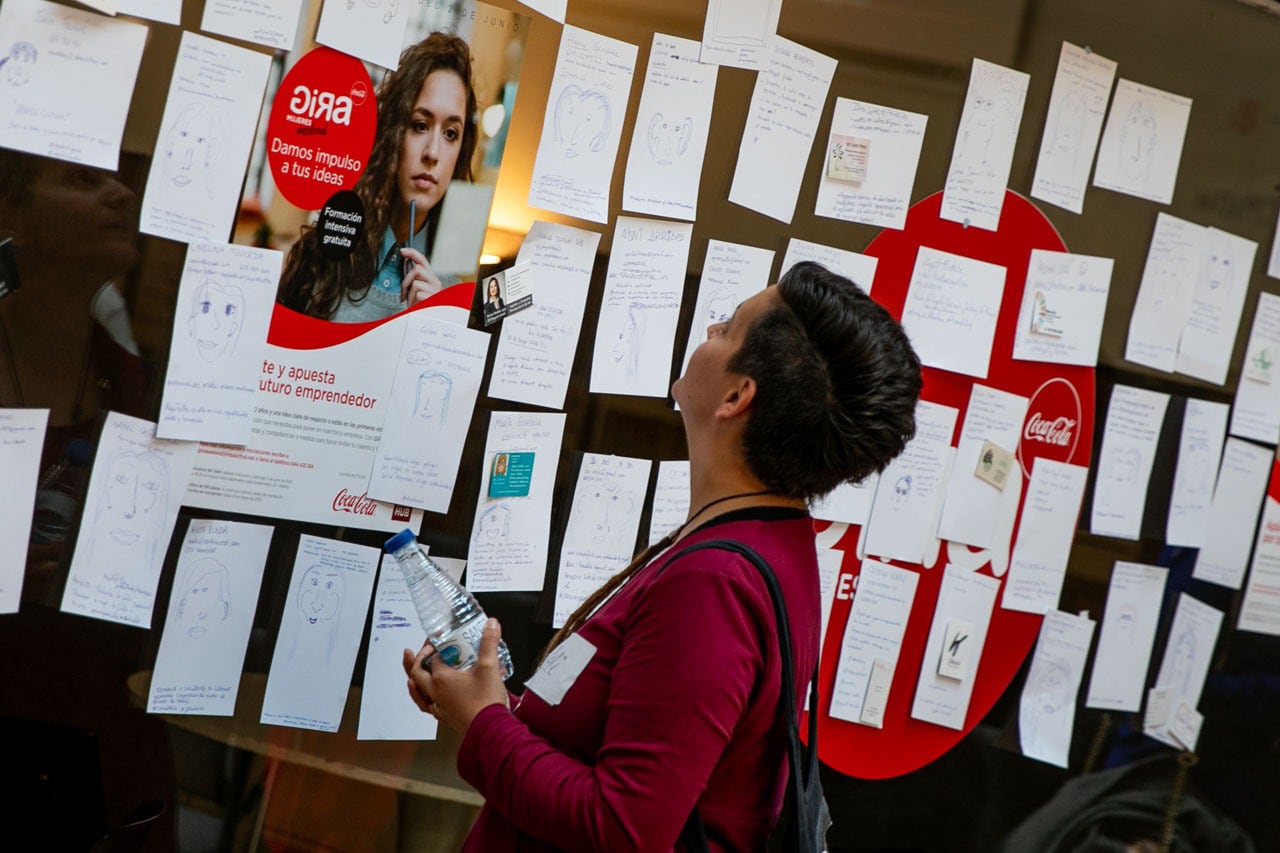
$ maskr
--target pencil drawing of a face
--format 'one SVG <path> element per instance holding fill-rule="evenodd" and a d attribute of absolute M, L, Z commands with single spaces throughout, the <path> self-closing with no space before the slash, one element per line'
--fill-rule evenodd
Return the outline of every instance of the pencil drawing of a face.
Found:
<path fill-rule="evenodd" d="M 330 622 L 338 615 L 341 609 L 345 586 L 342 575 L 338 569 L 322 565 L 309 567 L 302 579 L 298 597 L 298 605 L 306 622 L 313 625 Z"/>
<path fill-rule="evenodd" d="M 94 552 L 100 556 L 104 551 L 120 555 L 124 552 L 134 556 L 143 566 L 150 566 L 165 516 L 168 474 L 164 460 L 152 452 L 122 451 L 114 456 L 108 464 L 106 479 L 95 517 Z"/>
<path fill-rule="evenodd" d="M 604 94 L 598 91 L 584 90 L 575 85 L 570 85 L 563 90 L 556 104 L 554 116 L 555 137 L 563 147 L 564 157 L 575 158 L 581 154 L 599 152 L 608 136 L 611 124 L 611 106 Z"/>
<path fill-rule="evenodd" d="M 226 283 L 210 275 L 196 289 L 188 322 L 188 327 L 200 356 L 206 362 L 217 361 L 224 353 L 234 352 L 243 322 L 244 298 L 240 288 Z"/>
<path fill-rule="evenodd" d="M 179 624 L 190 638 L 199 639 L 205 636 L 213 625 L 225 621 L 230 611 L 230 587 L 227 567 L 213 558 L 202 558 L 193 565 L 182 587 L 178 613 Z"/>
<path fill-rule="evenodd" d="M 210 173 L 216 162 L 219 148 L 217 120 L 211 109 L 199 103 L 191 103 L 181 111 L 167 135 L 164 148 L 164 176 L 166 181 L 176 187 L 185 188 L 197 182 L 208 191 L 213 191 L 207 182 L 213 177 Z"/>
<path fill-rule="evenodd" d="M 0 63 L 6 82 L 14 86 L 25 86 L 29 81 L 32 71 L 35 66 L 38 53 L 33 45 L 25 41 L 18 41 L 12 45 L 8 54 Z"/>

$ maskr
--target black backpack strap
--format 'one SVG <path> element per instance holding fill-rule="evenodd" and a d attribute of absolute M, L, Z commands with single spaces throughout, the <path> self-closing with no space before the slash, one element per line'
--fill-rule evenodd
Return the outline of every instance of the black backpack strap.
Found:
<path fill-rule="evenodd" d="M 800 740 L 794 690 L 794 665 L 790 629 L 780 583 L 767 561 L 752 548 L 734 540 L 719 539 L 700 542 L 682 549 L 668 563 L 685 555 L 708 549 L 726 550 L 739 554 L 755 566 L 765 583 L 774 608 L 782 665 L 782 686 L 780 699 L 787 736 L 787 755 L 790 774 L 784 797 L 784 813 L 790 805 L 793 814 L 802 793 L 818 775 L 817 739 L 818 697 L 818 665 L 816 661 L 810 685 L 810 707 L 807 748 Z M 708 849 L 705 827 L 695 806 L 680 838 L 692 852 L 699 853 Z"/>

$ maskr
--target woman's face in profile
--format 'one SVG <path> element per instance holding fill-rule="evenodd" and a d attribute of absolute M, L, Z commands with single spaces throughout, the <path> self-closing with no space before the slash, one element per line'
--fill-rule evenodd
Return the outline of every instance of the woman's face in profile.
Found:
<path fill-rule="evenodd" d="M 416 203 L 418 214 L 422 216 L 440 202 L 447 190 L 456 167 L 463 139 L 467 106 L 467 91 L 462 79 L 451 70 L 436 70 L 427 75 L 420 89 L 401 143 L 397 183 L 402 209 L 411 201 Z"/>
<path fill-rule="evenodd" d="M 129 268 L 138 258 L 138 214 L 137 197 L 111 173 L 81 165 L 62 161 L 46 161 L 35 179 L 32 203 L 16 213 L 16 225 L 26 234 L 22 242 L 34 253 L 93 270 L 97 284 Z M 58 226 L 65 222 L 76 222 L 75 239 L 69 239 L 66 230 Z"/>

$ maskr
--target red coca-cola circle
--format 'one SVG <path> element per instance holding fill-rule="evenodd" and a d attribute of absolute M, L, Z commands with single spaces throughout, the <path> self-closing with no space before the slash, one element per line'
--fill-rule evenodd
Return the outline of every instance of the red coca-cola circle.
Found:
<path fill-rule="evenodd" d="M 1007 191 L 997 231 L 987 231 L 940 219 L 941 192 L 914 204 L 901 231 L 882 231 L 865 251 L 879 260 L 872 295 L 896 317 L 901 317 L 917 253 L 923 246 L 1003 266 L 1008 270 L 986 379 L 979 379 L 926 366 L 922 399 L 958 408 L 961 424 L 973 384 L 977 383 L 1025 396 L 1030 402 L 1017 454 L 1027 472 L 1040 456 L 1088 466 L 1094 417 L 1094 368 L 1014 360 L 1011 354 L 1031 250 L 1066 251 L 1064 243 L 1048 219 L 1029 200 Z M 946 562 L 998 578 L 1003 583 L 1017 523 L 1008 538 L 987 551 L 945 541 L 933 567 L 893 562 L 920 575 L 880 729 L 829 717 L 829 703 L 853 589 L 861 564 L 855 552 L 861 529 L 851 525 L 837 544 L 845 555 L 828 626 L 819 676 L 823 699 L 819 725 L 819 748 L 822 761 L 843 774 L 866 779 L 892 778 L 916 770 L 947 752 L 981 721 L 1009 685 L 1035 642 L 1042 616 L 1001 609 L 996 600 L 963 727 L 956 730 L 913 719 L 910 713 Z M 1028 428 L 1053 441 L 1026 440 Z M 1074 422 L 1065 442 L 1067 420 Z M 1010 486 L 1024 489 L 1025 481 Z"/>
<path fill-rule="evenodd" d="M 305 210 L 319 209 L 336 191 L 352 189 L 367 163 L 376 130 L 376 98 L 369 96 L 373 85 L 362 63 L 353 57 L 327 47 L 318 47 L 304 55 L 285 76 L 270 109 L 266 140 L 268 163 L 277 188 L 289 202 Z"/>

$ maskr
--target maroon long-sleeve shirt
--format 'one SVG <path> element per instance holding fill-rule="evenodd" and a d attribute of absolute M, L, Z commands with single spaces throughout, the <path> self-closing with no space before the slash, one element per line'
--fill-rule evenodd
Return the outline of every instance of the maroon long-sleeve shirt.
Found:
<path fill-rule="evenodd" d="M 784 740 L 779 726 L 781 671 L 776 625 L 769 593 L 756 568 L 736 553 L 715 549 L 673 559 L 684 547 L 709 539 L 732 538 L 755 548 L 772 566 L 783 590 L 794 644 L 797 708 L 816 660 L 820 619 L 817 565 L 811 519 L 799 511 L 776 508 L 758 508 L 727 514 L 700 528 L 644 568 L 595 613 L 579 632 L 597 651 L 557 707 L 549 705 L 533 691 L 526 691 L 514 712 L 497 705 L 482 710 L 466 733 L 458 757 L 459 773 L 487 799 L 464 851 L 670 851 L 696 803 L 714 850 L 761 850 L 780 808 L 785 771 Z"/>

